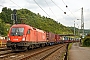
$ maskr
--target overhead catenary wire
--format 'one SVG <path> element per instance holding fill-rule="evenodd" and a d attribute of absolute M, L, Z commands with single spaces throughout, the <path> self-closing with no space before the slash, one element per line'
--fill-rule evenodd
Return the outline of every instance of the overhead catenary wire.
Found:
<path fill-rule="evenodd" d="M 58 8 L 64 12 L 55 2 L 51 0 Z"/>
<path fill-rule="evenodd" d="M 68 9 L 75 18 L 76 19 L 77 19 L 73 13 L 71 12 L 69 8 Z"/>
<path fill-rule="evenodd" d="M 60 10 L 64 12 L 64 14 L 65 14 L 70 17 L 71 16 L 67 15 L 65 11 L 63 11 L 63 9 L 58 6 L 55 2 L 51 0 Z M 72 17 L 71 19 L 73 20 Z"/>
<path fill-rule="evenodd" d="M 10 1 L 19 7 L 21 8 L 23 7 L 21 7 L 17 4 L 11 0 Z"/>
<path fill-rule="evenodd" d="M 66 7 L 75 18 L 76 20 L 77 18 L 75 16 L 70 10 L 63 0 L 62 1 L 65 5 Z"/>
<path fill-rule="evenodd" d="M 66 5 L 66 9 L 68 7 L 64 1 L 64 0 L 61 1 Z M 80 10 L 82 9 L 80 8 L 75 11 L 76 12 Z"/>
<path fill-rule="evenodd" d="M 22 13 L 23 12 L 23 8 L 11 0 L 10 1 L 17 6 L 22 9 Z M 23 18 L 21 16 L 20 20 L 23 22 L 21 23 L 25 23 L 22 21 L 24 19 L 26 20 L 26 18 Z M 23 14 L 23 16 L 24 16 L 24 15 Z"/>
<path fill-rule="evenodd" d="M 61 1 L 68 7 L 63 0 Z"/>
<path fill-rule="evenodd" d="M 4 7 L 5 6 L 1 5 L 0 6 Z"/>
<path fill-rule="evenodd" d="M 80 8 L 75 11 L 73 12 L 76 12 L 82 9 Z"/>
<path fill-rule="evenodd" d="M 35 1 L 37 0 L 33 0 L 39 7 L 40 8 L 44 11 L 47 15 L 48 16 L 50 17 L 48 13 Z M 65 15 L 65 13 L 55 2 L 51 0 L 58 8 L 64 12 Z M 21 8 L 20 6 L 11 0 L 10 1 L 16 5 Z M 55 15 L 51 9 L 50 6 L 49 8 L 52 12 L 54 15 Z M 47 2 L 46 2 L 48 6 L 49 6 Z"/>
<path fill-rule="evenodd" d="M 44 11 L 44 9 L 40 6 L 39 5 L 35 0 L 34 1 L 43 11 L 50 17 L 46 12 L 47 11 Z"/>
<path fill-rule="evenodd" d="M 57 19 L 56 15 L 54 13 L 50 7 L 46 0 L 45 1 L 46 3 L 52 13 L 56 18 Z"/>

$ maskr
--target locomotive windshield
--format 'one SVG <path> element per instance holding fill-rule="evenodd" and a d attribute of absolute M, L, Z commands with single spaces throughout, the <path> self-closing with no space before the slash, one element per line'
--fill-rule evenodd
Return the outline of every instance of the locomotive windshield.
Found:
<path fill-rule="evenodd" d="M 24 31 L 24 28 L 12 28 L 11 31 L 11 35 L 14 36 L 22 36 Z"/>

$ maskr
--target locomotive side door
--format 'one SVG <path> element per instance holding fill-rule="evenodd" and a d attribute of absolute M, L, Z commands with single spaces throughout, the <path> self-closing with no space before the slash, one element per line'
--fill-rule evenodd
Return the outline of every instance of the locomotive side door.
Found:
<path fill-rule="evenodd" d="M 26 41 L 30 41 L 30 30 L 29 28 L 26 34 Z"/>
<path fill-rule="evenodd" d="M 38 31 L 36 31 L 36 42 L 38 42 Z"/>

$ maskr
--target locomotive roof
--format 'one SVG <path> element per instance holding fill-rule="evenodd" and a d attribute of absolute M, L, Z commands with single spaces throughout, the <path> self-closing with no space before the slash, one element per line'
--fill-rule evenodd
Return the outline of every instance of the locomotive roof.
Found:
<path fill-rule="evenodd" d="M 34 29 L 30 26 L 25 24 L 16 24 L 11 27 L 27 27 L 33 30 Z"/>
<path fill-rule="evenodd" d="M 25 24 L 16 24 L 12 26 L 12 28 L 15 27 L 27 27 L 33 30 L 37 30 L 36 31 L 44 33 L 44 31 L 33 27 Z"/>

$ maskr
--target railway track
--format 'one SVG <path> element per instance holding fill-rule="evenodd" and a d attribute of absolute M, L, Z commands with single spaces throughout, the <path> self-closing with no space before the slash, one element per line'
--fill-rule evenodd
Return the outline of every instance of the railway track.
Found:
<path fill-rule="evenodd" d="M 44 60 L 50 56 L 58 50 L 61 51 L 58 49 L 60 49 L 65 46 L 67 45 L 65 44 L 63 45 L 61 44 L 54 46 L 46 49 L 38 52 L 26 57 L 21 59 L 22 60 Z M 48 60 L 52 60 L 52 58 L 51 58 Z"/>
<path fill-rule="evenodd" d="M 0 51 L 11 50 L 6 47 L 2 48 L 0 48 Z"/>
<path fill-rule="evenodd" d="M 13 51 L 7 48 L 0 48 L 0 60 L 3 60 L 3 58 L 7 57 L 13 53 Z"/>
<path fill-rule="evenodd" d="M 20 54 L 18 53 L 20 52 L 15 52 L 11 50 L 7 50 L 3 51 L 0 51 L 0 60 L 13 60 L 9 58 L 16 57 L 17 55 L 17 53 Z"/>
<path fill-rule="evenodd" d="M 12 50 L 6 50 L 4 51 L 0 51 L 0 56 L 6 54 L 8 54 L 12 52 Z"/>
<path fill-rule="evenodd" d="M 2 60 L 47 60 L 47 59 L 50 59 L 51 60 L 50 58 L 50 56 L 52 56 L 58 53 L 55 53 L 55 52 L 59 51 L 59 52 L 61 52 L 60 50 L 65 51 L 66 47 L 67 44 L 58 44 L 59 45 L 47 46 L 48 47 L 38 48 L 38 49 L 33 49 L 33 50 L 25 51 L 25 52 L 13 52 L 5 55 L 1 55 L 0 60 L 2 59 Z M 54 53 L 55 53 L 55 54 Z M 61 54 L 62 55 L 62 54 Z M 53 58 L 53 57 L 52 58 Z M 60 57 L 59 58 L 60 58 Z"/>
<path fill-rule="evenodd" d="M 13 52 L 12 51 L 6 47 L 2 47 L 4 48 L 0 48 L 0 56 L 6 54 Z"/>

